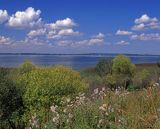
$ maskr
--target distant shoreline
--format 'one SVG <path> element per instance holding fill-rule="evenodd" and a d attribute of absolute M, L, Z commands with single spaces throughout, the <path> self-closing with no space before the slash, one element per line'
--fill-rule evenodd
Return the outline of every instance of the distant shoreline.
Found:
<path fill-rule="evenodd" d="M 138 67 L 154 67 L 158 65 L 155 63 L 143 63 L 141 64 L 134 64 Z M 4 67 L 0 66 L 0 68 L 9 69 L 18 68 L 16 67 Z M 86 69 L 95 68 L 93 67 L 86 67 L 88 68 L 84 68 Z M 84 70 L 83 68 L 82 70 Z M 54 65 L 53 64 L 53 66 L 54 66 Z M 40 65 L 40 67 L 41 67 L 41 66 Z M 42 67 L 43 67 L 43 66 L 42 65 Z M 66 67 L 67 67 L 67 66 L 66 65 Z"/>
<path fill-rule="evenodd" d="M 157 54 L 135 54 L 121 53 L 83 53 L 71 54 L 67 54 L 63 53 L 65 54 L 61 53 L 0 53 L 0 55 L 103 55 L 101 56 L 105 55 L 103 56 L 108 55 L 115 56 L 121 54 L 129 56 L 160 56 L 160 53 L 159 55 Z"/>

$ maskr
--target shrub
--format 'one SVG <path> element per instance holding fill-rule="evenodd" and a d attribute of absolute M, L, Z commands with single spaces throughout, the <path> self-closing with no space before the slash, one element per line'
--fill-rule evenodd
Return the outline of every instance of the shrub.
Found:
<path fill-rule="evenodd" d="M 118 86 L 119 87 L 127 89 L 129 85 L 134 74 L 135 66 L 135 65 L 131 63 L 130 59 L 123 55 L 120 55 L 116 56 L 113 60 L 112 72 L 112 76 L 116 77 L 117 83 L 116 82 L 117 86 L 116 87 Z"/>
<path fill-rule="evenodd" d="M 34 70 L 36 66 L 31 62 L 32 61 L 27 60 L 25 62 L 18 67 L 18 70 L 19 74 L 24 74 L 33 70 L 33 68 Z"/>
<path fill-rule="evenodd" d="M 135 67 L 135 65 L 131 63 L 130 59 L 123 55 L 120 55 L 116 56 L 113 60 L 113 64 L 112 69 L 113 73 L 118 74 L 125 74 L 131 76 L 133 75 Z"/>
<path fill-rule="evenodd" d="M 135 74 L 135 75 L 133 79 L 133 85 L 135 85 L 137 87 L 144 88 L 150 85 L 151 80 L 150 79 L 150 72 L 148 70 L 144 69 L 143 70 Z"/>
<path fill-rule="evenodd" d="M 0 68 L 0 80 L 5 77 L 8 76 L 10 69 L 8 68 Z"/>
<path fill-rule="evenodd" d="M 21 119 L 21 117 L 23 114 L 24 108 L 22 100 L 22 97 L 20 91 L 13 82 L 14 81 L 7 79 L 9 78 L 3 77 L 0 81 L 0 121 L 2 122 L 1 125 L 2 127 L 0 128 L 7 128 L 8 126 L 13 128 L 11 129 L 16 129 L 17 126 L 21 126 L 17 123 L 20 123 Z"/>
<path fill-rule="evenodd" d="M 114 75 L 110 74 L 108 74 L 104 80 L 105 86 L 106 84 L 109 88 L 114 89 L 116 88 L 117 80 L 117 79 Z"/>
<path fill-rule="evenodd" d="M 96 70 L 97 72 L 100 76 L 104 76 L 110 73 L 111 73 L 112 67 L 112 61 L 110 60 L 108 60 L 104 58 L 100 60 L 96 66 Z"/>
<path fill-rule="evenodd" d="M 44 68 L 37 68 L 28 73 L 21 75 L 18 79 L 18 84 L 24 87 L 25 91 L 23 96 L 23 100 L 28 110 L 27 114 L 32 115 L 34 114 L 32 113 L 37 113 L 41 119 L 48 116 L 43 112 L 50 109 L 48 108 L 54 103 L 58 104 L 56 105 L 61 105 L 61 101 L 62 97 L 64 97 L 68 96 L 72 97 L 82 91 L 86 90 L 87 86 L 87 85 L 81 78 L 79 73 L 72 70 L 72 69 L 61 66 L 54 66 L 56 67 Z"/>
<path fill-rule="evenodd" d="M 129 88 L 125 86 L 127 86 L 130 84 L 128 84 L 130 80 L 128 79 L 131 79 L 127 77 L 129 76 L 125 76 L 122 74 L 108 74 L 104 80 L 105 85 L 109 87 L 109 88 L 113 90 L 118 89 L 120 90 L 121 88 L 121 90 L 125 88 L 125 89 Z"/>

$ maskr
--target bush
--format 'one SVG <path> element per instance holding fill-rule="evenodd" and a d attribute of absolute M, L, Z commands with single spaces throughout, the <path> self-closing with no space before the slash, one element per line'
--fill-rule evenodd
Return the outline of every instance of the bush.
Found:
<path fill-rule="evenodd" d="M 116 89 L 117 79 L 114 75 L 110 74 L 108 74 L 104 80 L 105 85 L 106 85 L 111 89 Z"/>
<path fill-rule="evenodd" d="M 108 74 L 104 80 L 105 85 L 111 89 L 113 90 L 120 89 L 118 90 L 122 89 L 120 90 L 125 89 L 129 88 L 127 87 L 125 87 L 129 85 L 130 78 L 127 77 L 129 76 L 125 76 L 121 74 Z"/>
<path fill-rule="evenodd" d="M 23 107 L 22 97 L 20 91 L 13 82 L 14 81 L 7 79 L 9 78 L 3 77 L 0 81 L 0 121 L 2 122 L 1 124 L 2 128 L 1 126 L 2 129 L 4 125 L 4 128 L 11 127 L 13 128 L 11 129 L 19 128 L 16 126 L 20 126 L 19 124 L 21 120 L 21 117 L 23 114 L 24 105 Z"/>
<path fill-rule="evenodd" d="M 61 66 L 55 66 L 57 67 L 43 68 L 37 68 L 33 70 L 28 73 L 21 75 L 18 79 L 18 84 L 25 88 L 23 98 L 23 100 L 28 110 L 28 115 L 33 115 L 33 113 L 37 113 L 38 114 L 40 118 L 43 118 L 47 115 L 43 113 L 47 110 L 48 111 L 50 106 L 54 103 L 58 104 L 56 105 L 61 105 L 61 101 L 62 97 L 64 97 L 68 96 L 72 97 L 82 91 L 86 90 L 87 86 L 87 85 L 81 78 L 79 73 L 72 70 L 72 69 Z"/>
<path fill-rule="evenodd" d="M 135 74 L 134 78 L 133 79 L 133 85 L 137 86 L 135 87 L 146 88 L 148 86 L 150 86 L 150 81 L 151 83 L 150 77 L 151 79 L 150 74 L 150 72 L 148 70 L 144 69 L 143 70 Z"/>
<path fill-rule="evenodd" d="M 8 76 L 10 69 L 8 68 L 0 68 L 0 80 L 5 77 Z"/>
<path fill-rule="evenodd" d="M 132 76 L 134 72 L 135 66 L 135 65 L 131 63 L 130 59 L 123 55 L 120 55 L 116 56 L 113 60 L 113 64 L 112 69 L 113 73 L 118 74 L 125 74 L 129 76 Z"/>
<path fill-rule="evenodd" d="M 25 62 L 19 66 L 18 70 L 19 74 L 24 74 L 29 72 L 36 68 L 36 67 L 31 61 L 27 60 Z"/>
<path fill-rule="evenodd" d="M 100 76 L 104 76 L 110 73 L 111 73 L 112 67 L 112 61 L 110 60 L 108 60 L 104 58 L 100 60 L 96 66 L 96 70 L 97 72 Z"/>
<path fill-rule="evenodd" d="M 127 89 L 131 82 L 131 80 L 134 74 L 135 66 L 135 65 L 131 63 L 130 59 L 123 55 L 120 55 L 116 56 L 113 60 L 112 72 L 112 76 L 116 78 L 117 82 L 116 84 L 118 85 L 115 87 L 119 87 Z"/>

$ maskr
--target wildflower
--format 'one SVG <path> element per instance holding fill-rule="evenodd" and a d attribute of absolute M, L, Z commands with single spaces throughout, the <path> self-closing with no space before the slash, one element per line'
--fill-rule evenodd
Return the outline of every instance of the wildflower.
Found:
<path fill-rule="evenodd" d="M 60 114 L 59 116 L 58 112 L 55 112 L 55 114 L 52 120 L 54 124 L 55 123 L 57 126 L 59 124 Z"/>
<path fill-rule="evenodd" d="M 102 91 L 105 92 L 106 88 L 105 90 L 105 87 L 102 87 Z"/>
<path fill-rule="evenodd" d="M 54 121 L 52 122 L 58 124 L 58 119 L 59 118 L 55 117 L 52 119 Z"/>
<path fill-rule="evenodd" d="M 103 99 L 104 99 L 104 98 L 106 95 L 104 91 L 100 91 L 99 94 L 100 98 Z"/>
<path fill-rule="evenodd" d="M 109 115 L 107 111 L 105 114 L 107 117 Z"/>
<path fill-rule="evenodd" d="M 56 111 L 57 106 L 51 106 L 50 108 L 53 113 L 57 112 Z"/>
<path fill-rule="evenodd" d="M 95 90 L 94 88 L 94 93 L 95 95 L 99 93 L 99 89 L 97 87 Z"/>
<path fill-rule="evenodd" d="M 67 98 L 66 101 L 68 103 L 72 100 L 69 98 Z"/>
<path fill-rule="evenodd" d="M 107 104 L 103 104 L 103 105 L 99 107 L 99 111 L 100 110 L 104 112 L 108 111 L 107 110 Z"/>
<path fill-rule="evenodd" d="M 84 104 L 86 98 L 84 93 L 82 94 L 81 94 L 77 97 L 76 98 L 76 104 L 79 105 Z"/>
<path fill-rule="evenodd" d="M 36 114 L 36 112 L 31 118 L 30 122 L 33 128 L 39 128 L 38 120 Z"/>
<path fill-rule="evenodd" d="M 158 83 L 154 83 L 153 86 L 156 87 L 160 86 L 160 84 Z"/>
<path fill-rule="evenodd" d="M 82 97 L 86 95 L 85 94 L 83 93 L 78 96 Z"/>
<path fill-rule="evenodd" d="M 65 113 L 67 113 L 67 109 L 66 108 L 62 111 Z"/>
<path fill-rule="evenodd" d="M 120 94 L 119 93 L 118 89 L 116 89 L 115 92 L 116 95 Z"/>
<path fill-rule="evenodd" d="M 103 123 L 103 119 L 100 119 L 98 123 L 101 124 Z"/>
<path fill-rule="evenodd" d="M 68 119 L 66 121 L 68 124 L 70 120 Z"/>
<path fill-rule="evenodd" d="M 100 128 L 103 122 L 103 119 L 100 119 L 98 123 L 97 127 Z"/>

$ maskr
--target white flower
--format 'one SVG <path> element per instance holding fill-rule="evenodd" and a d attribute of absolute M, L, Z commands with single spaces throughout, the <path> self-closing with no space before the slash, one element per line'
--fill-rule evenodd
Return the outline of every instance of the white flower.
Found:
<path fill-rule="evenodd" d="M 102 87 L 102 91 L 105 92 L 105 87 Z"/>
<path fill-rule="evenodd" d="M 73 118 L 73 116 L 70 112 L 68 116 L 69 118 Z"/>
<path fill-rule="evenodd" d="M 57 112 L 56 111 L 57 106 L 51 106 L 50 108 L 53 113 Z"/>
<path fill-rule="evenodd" d="M 95 89 L 94 90 L 94 94 L 98 94 L 99 93 L 99 89 L 97 88 Z"/>
<path fill-rule="evenodd" d="M 103 105 L 99 107 L 99 110 L 106 112 L 107 110 L 107 104 L 103 104 Z"/>
<path fill-rule="evenodd" d="M 103 120 L 101 118 L 99 121 L 99 124 L 102 124 Z"/>
<path fill-rule="evenodd" d="M 63 111 L 65 114 L 67 111 L 66 107 Z"/>
<path fill-rule="evenodd" d="M 52 119 L 54 123 L 57 123 L 58 121 L 59 120 L 55 117 Z"/>
<path fill-rule="evenodd" d="M 69 98 L 66 99 L 67 103 L 68 103 L 72 100 Z"/>

